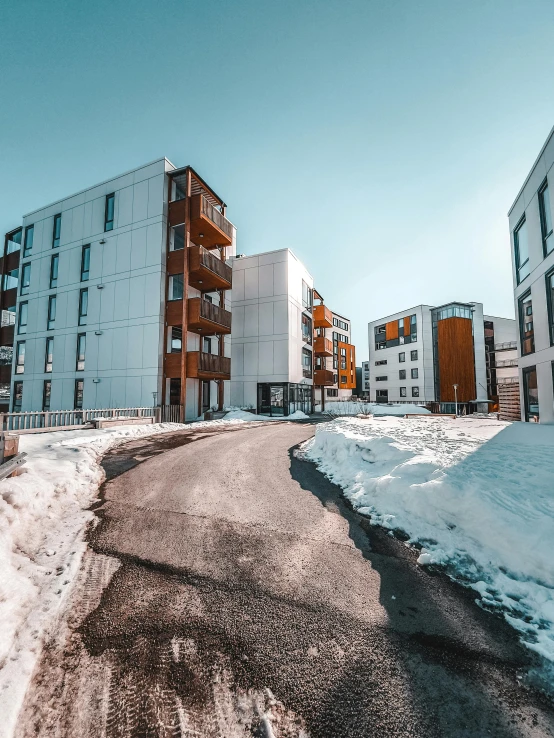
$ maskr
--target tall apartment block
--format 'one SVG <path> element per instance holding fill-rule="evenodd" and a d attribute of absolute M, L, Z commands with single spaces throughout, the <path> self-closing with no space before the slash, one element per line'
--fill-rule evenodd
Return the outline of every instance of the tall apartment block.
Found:
<path fill-rule="evenodd" d="M 368 399 L 370 398 L 370 361 L 363 361 L 361 368 L 362 373 L 361 378 L 361 397 Z"/>
<path fill-rule="evenodd" d="M 25 215 L 21 228 L 6 237 L 2 262 L 3 285 L 2 309 L 15 315 L 15 325 L 2 327 L 2 346 L 7 346 L 15 327 L 11 398 L 13 411 L 85 408 L 151 406 L 158 403 L 179 407 L 178 418 L 194 419 L 208 408 L 226 402 L 231 371 L 230 348 L 231 317 L 228 293 L 232 285 L 232 271 L 227 261 L 235 252 L 235 228 L 225 216 L 226 204 L 190 166 L 179 169 L 163 158 Z"/>
<path fill-rule="evenodd" d="M 526 421 L 548 423 L 554 423 L 554 240 L 552 215 L 554 211 L 554 129 L 553 128 L 509 212 L 514 293 L 518 333 L 521 418 Z"/>
<path fill-rule="evenodd" d="M 326 402 L 344 400 L 351 397 L 356 387 L 355 347 L 352 345 L 350 336 L 351 326 L 350 320 L 330 310 L 324 303 L 323 298 L 318 291 L 314 289 L 314 299 L 320 301 L 313 309 L 315 370 L 314 375 L 314 382 L 315 390 L 314 397 L 315 403 L 324 409 Z"/>
<path fill-rule="evenodd" d="M 421 305 L 369 323 L 369 368 L 370 400 L 376 402 L 403 402 L 423 404 L 436 403 L 441 412 L 454 412 L 455 401 L 464 412 L 485 411 L 497 407 L 498 401 L 495 345 L 515 340 L 515 320 L 483 316 L 483 305 L 479 303 L 465 303 L 453 302 L 439 307 Z"/>
<path fill-rule="evenodd" d="M 19 269 L 22 246 L 25 253 L 29 254 L 33 243 L 33 228 L 28 228 L 25 233 L 25 242 L 22 244 L 23 234 L 23 229 L 19 227 L 5 235 L 3 249 L 0 260 L 0 307 L 1 311 L 0 332 L 0 412 L 8 412 L 10 408 L 10 392 L 12 372 L 14 337 L 14 330 L 16 314 L 17 293 L 19 282 Z M 24 358 L 24 353 L 19 358 L 19 363 L 15 368 L 16 373 L 21 371 Z"/>

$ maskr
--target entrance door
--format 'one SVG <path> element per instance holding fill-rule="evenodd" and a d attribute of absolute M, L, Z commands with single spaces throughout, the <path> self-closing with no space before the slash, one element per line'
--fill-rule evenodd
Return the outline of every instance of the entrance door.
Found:
<path fill-rule="evenodd" d="M 258 384 L 258 414 L 270 415 L 271 413 L 270 390 L 270 386 L 267 384 Z"/>
<path fill-rule="evenodd" d="M 210 409 L 210 381 L 202 381 L 202 411 L 203 413 Z"/>
<path fill-rule="evenodd" d="M 538 391 L 536 367 L 523 368 L 523 387 L 525 406 L 525 420 L 528 422 L 539 422 L 539 414 Z"/>
<path fill-rule="evenodd" d="M 284 396 L 284 386 L 270 386 L 271 399 L 270 397 L 271 405 L 271 415 L 285 415 Z"/>
<path fill-rule="evenodd" d="M 286 411 L 286 398 L 287 394 L 285 385 L 272 385 L 268 383 L 260 383 L 258 386 L 258 413 L 273 416 L 283 416 L 288 413 Z"/>

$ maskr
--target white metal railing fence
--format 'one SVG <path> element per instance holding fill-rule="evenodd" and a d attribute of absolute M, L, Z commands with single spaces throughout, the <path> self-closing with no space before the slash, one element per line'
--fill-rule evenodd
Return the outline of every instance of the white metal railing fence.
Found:
<path fill-rule="evenodd" d="M 508 350 L 513 349 L 517 349 L 517 341 L 510 341 L 506 342 L 496 343 L 494 346 L 494 350 L 497 351 Z"/>
<path fill-rule="evenodd" d="M 51 411 L 16 412 L 6 413 L 0 413 L 0 431 L 29 431 L 47 428 L 72 428 L 90 424 L 96 418 L 107 418 L 154 417 L 159 421 L 161 408 L 157 407 L 137 407 L 130 408 L 82 409 Z"/>

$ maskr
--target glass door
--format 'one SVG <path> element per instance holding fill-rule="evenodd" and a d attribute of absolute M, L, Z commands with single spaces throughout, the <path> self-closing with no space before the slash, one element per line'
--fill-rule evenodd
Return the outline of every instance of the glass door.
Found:
<path fill-rule="evenodd" d="M 525 420 L 528 422 L 539 422 L 539 412 L 538 391 L 536 367 L 523 368 L 523 385 L 525 408 Z"/>

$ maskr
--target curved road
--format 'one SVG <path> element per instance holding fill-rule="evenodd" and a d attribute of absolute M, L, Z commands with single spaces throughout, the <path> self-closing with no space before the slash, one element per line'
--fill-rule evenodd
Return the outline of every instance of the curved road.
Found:
<path fill-rule="evenodd" d="M 182 432 L 131 442 L 113 451 L 103 459 L 107 477 L 96 511 L 98 518 L 69 611 L 45 651 L 21 715 L 18 736 L 65 736 L 124 738 L 180 736 L 356 738 L 364 736 L 465 737 L 497 736 L 501 738 L 554 736 L 554 710 L 532 686 L 533 655 L 518 644 L 516 635 L 502 620 L 479 609 L 468 591 L 415 565 L 415 553 L 347 508 L 337 489 L 310 464 L 295 458 L 294 448 L 313 434 L 314 424 L 278 422 Z"/>

